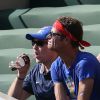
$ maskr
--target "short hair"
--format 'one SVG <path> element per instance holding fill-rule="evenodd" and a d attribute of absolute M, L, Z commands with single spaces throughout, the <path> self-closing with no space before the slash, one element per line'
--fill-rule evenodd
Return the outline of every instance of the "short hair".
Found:
<path fill-rule="evenodd" d="M 68 30 L 72 36 L 74 36 L 78 41 L 72 41 L 71 42 L 74 47 L 78 47 L 79 46 L 79 42 L 77 42 L 80 41 L 81 41 L 83 37 L 83 32 L 82 23 L 78 20 L 74 18 L 65 16 L 62 16 L 57 19 L 57 20 L 61 21 L 60 22 L 66 30 Z"/>

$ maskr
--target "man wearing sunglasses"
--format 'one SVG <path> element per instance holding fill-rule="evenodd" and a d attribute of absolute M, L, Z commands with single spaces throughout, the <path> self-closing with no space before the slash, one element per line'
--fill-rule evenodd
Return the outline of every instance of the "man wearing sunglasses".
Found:
<path fill-rule="evenodd" d="M 39 32 L 30 34 L 26 34 L 26 39 L 30 40 L 31 41 L 34 52 L 35 57 L 36 61 L 37 64 L 32 68 L 26 76 L 26 74 L 29 68 L 30 64 L 29 58 L 28 60 L 26 56 L 26 61 L 28 62 L 25 66 L 20 69 L 18 69 L 18 75 L 17 77 L 11 86 L 8 92 L 8 95 L 12 96 L 20 100 L 25 100 L 31 95 L 35 95 L 36 99 L 37 100 L 55 100 L 54 92 L 53 83 L 51 79 L 50 68 L 51 64 L 57 57 L 57 53 L 55 53 L 55 52 L 48 49 L 47 45 L 48 41 L 47 41 L 46 37 L 49 33 L 50 32 L 52 27 L 50 26 L 46 26 L 48 27 L 43 27 Z"/>
<path fill-rule="evenodd" d="M 68 88 L 69 89 L 71 98 L 75 100 L 75 99 L 80 100 L 100 100 L 100 64 L 98 60 L 100 60 L 100 58 L 97 59 L 94 55 L 88 52 L 82 51 L 79 49 L 84 49 L 84 47 L 86 47 L 90 46 L 90 42 L 89 44 L 88 42 L 83 40 L 83 30 L 81 22 L 74 18 L 65 16 L 61 16 L 63 17 L 59 17 L 54 23 L 51 32 L 47 37 L 49 39 L 48 42 L 48 48 L 51 50 L 55 51 L 61 57 L 59 57 L 52 63 L 51 70 L 51 76 L 54 83 L 55 93 L 56 100 L 67 100 L 64 90 L 64 86 L 65 84 Z"/>

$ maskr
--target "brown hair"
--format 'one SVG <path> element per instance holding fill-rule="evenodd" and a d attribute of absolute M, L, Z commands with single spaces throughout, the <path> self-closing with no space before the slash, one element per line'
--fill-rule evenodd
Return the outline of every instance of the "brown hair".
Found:
<path fill-rule="evenodd" d="M 83 32 L 82 23 L 76 19 L 71 17 L 62 16 L 57 19 L 58 20 L 59 20 L 61 24 L 62 24 L 64 28 L 70 32 L 70 35 L 71 33 L 73 37 L 74 36 L 78 41 L 73 41 L 71 42 L 74 47 L 78 47 L 79 45 L 79 40 L 80 42 L 82 40 L 83 36 Z"/>

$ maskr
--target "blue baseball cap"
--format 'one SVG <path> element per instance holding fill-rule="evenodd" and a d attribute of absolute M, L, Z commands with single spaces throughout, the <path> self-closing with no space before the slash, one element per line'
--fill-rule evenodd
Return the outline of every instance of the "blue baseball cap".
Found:
<path fill-rule="evenodd" d="M 36 33 L 34 33 L 26 34 L 26 39 L 30 40 L 34 39 L 45 40 L 48 34 L 50 33 L 52 26 L 46 26 L 42 28 Z"/>

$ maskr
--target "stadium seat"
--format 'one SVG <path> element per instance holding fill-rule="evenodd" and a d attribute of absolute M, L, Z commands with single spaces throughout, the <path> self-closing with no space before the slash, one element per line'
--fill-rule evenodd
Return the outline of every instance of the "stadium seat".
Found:
<path fill-rule="evenodd" d="M 87 25 L 100 24 L 100 19 L 99 21 L 100 13 L 100 5 L 72 5 L 74 6 L 58 7 L 42 7 L 34 8 L 21 15 L 21 19 L 24 23 L 26 27 L 31 28 L 31 27 L 38 28 L 42 27 L 46 25 L 52 25 L 56 18 L 58 18 L 60 16 L 72 16 L 80 20 L 81 22 L 82 20 L 83 25 Z M 20 28 L 20 25 L 18 24 L 15 25 L 15 24 L 11 22 L 12 26 L 14 26 L 14 28 Z M 9 15 L 9 19 L 12 20 L 13 18 L 14 17 L 10 17 Z M 18 16 L 14 16 L 17 18 L 15 19 L 19 19 Z M 17 23 L 17 20 L 14 22 Z"/>
<path fill-rule="evenodd" d="M 84 51 L 87 51 L 95 55 L 96 57 L 100 52 L 100 33 L 99 35 L 100 31 L 100 24 L 96 24 L 92 25 L 87 25 L 83 27 L 84 30 L 84 34 L 83 39 L 91 43 L 91 46 L 84 49 Z"/>
<path fill-rule="evenodd" d="M 21 15 L 27 12 L 28 11 L 29 11 L 28 7 L 27 9 L 22 9 L 16 10 L 11 13 L 8 18 L 9 20 L 9 21 L 13 27 L 13 28 L 27 28 L 24 23 L 22 19 L 21 20 Z M 17 26 L 18 27 L 16 27 L 16 26 Z"/>
<path fill-rule="evenodd" d="M 80 19 L 84 24 L 84 25 L 95 24 L 99 24 L 100 22 L 97 21 L 98 19 L 93 21 L 93 18 L 94 20 L 97 15 L 99 19 L 100 14 L 99 15 L 100 9 L 100 0 L 41 0 L 25 0 L 19 1 L 21 0 L 15 0 L 15 3 L 13 0 L 9 0 L 8 2 L 7 0 L 7 5 L 4 4 L 4 1 L 1 1 L 0 4 L 0 20 L 1 24 L 0 25 L 0 29 L 4 29 L 21 28 L 28 28 L 33 27 L 33 24 L 30 24 L 35 21 L 34 26 L 35 27 L 43 27 L 41 26 L 46 25 L 49 24 L 50 26 L 55 19 L 56 18 L 63 15 L 67 15 L 76 17 Z M 52 17 L 52 18 L 50 17 L 51 15 Z M 78 8 L 78 12 L 77 10 Z M 31 9 L 33 10 L 30 10 Z M 31 19 L 28 19 L 29 18 Z M 37 24 L 38 23 L 40 24 Z"/>
<path fill-rule="evenodd" d="M 92 25 L 87 25 L 83 26 L 84 32 L 84 37 L 83 38 L 88 41 L 94 46 L 100 46 L 100 24 L 96 24 Z"/>
<path fill-rule="evenodd" d="M 0 30 L 0 51 L 1 49 L 5 49 L 20 48 L 29 48 L 30 50 L 31 46 L 30 41 L 27 41 L 25 38 L 25 34 L 29 33 L 36 32 L 40 29 L 38 28 L 26 28 L 24 29 L 19 29 L 5 30 Z"/>

